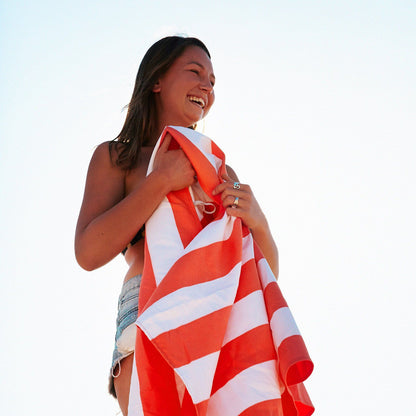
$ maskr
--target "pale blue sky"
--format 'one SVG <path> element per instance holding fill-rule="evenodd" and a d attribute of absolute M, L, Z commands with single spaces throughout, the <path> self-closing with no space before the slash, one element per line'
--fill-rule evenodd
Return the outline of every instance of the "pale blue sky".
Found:
<path fill-rule="evenodd" d="M 1 2 L 0 11 L 0 186 L 2 198 L 0 222 L 0 312 L 1 348 L 0 415 L 117 415 L 117 404 L 107 393 L 107 374 L 112 352 L 117 297 L 126 268 L 121 256 L 101 269 L 87 274 L 76 264 L 73 253 L 73 233 L 81 201 L 87 166 L 95 145 L 116 136 L 121 127 L 140 60 L 148 47 L 162 36 L 178 33 L 199 36 L 210 49 L 217 78 L 215 106 L 201 128 L 225 150 L 229 163 L 244 182 L 251 185 L 267 216 L 280 250 L 280 283 L 317 367 L 306 384 L 319 416 L 410 414 L 415 372 L 415 223 L 415 139 L 416 7 L 413 1 L 231 1 L 227 2 L 155 1 L 37 1 Z"/>

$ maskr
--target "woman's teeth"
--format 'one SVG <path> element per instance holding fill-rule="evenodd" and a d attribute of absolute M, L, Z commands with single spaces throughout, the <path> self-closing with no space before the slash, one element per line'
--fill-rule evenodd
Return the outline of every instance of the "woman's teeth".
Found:
<path fill-rule="evenodd" d="M 205 103 L 203 99 L 198 97 L 193 96 L 189 96 L 189 100 L 192 102 L 196 103 L 197 104 L 203 108 L 205 107 Z"/>

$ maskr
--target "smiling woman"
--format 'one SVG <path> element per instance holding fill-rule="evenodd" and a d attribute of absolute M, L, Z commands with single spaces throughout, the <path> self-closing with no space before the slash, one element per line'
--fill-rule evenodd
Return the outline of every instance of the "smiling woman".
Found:
<path fill-rule="evenodd" d="M 158 115 L 159 113 L 159 125 L 165 126 L 171 124 L 181 126 L 189 126 L 205 117 L 208 113 L 214 101 L 214 91 L 213 89 L 215 81 L 211 60 L 205 51 L 199 47 L 195 46 L 191 46 L 185 50 L 181 56 L 177 59 L 169 69 L 156 83 L 153 89 L 155 95 Z M 167 123 L 169 119 L 171 123 Z"/>
<path fill-rule="evenodd" d="M 171 193 L 189 188 L 197 189 L 196 169 L 200 166 L 193 166 L 181 148 L 171 146 L 174 142 L 169 133 L 164 136 L 164 140 L 151 159 L 157 140 L 167 125 L 193 129 L 197 122 L 206 116 L 214 102 L 214 89 L 215 77 L 210 55 L 205 45 L 199 39 L 171 36 L 156 42 L 146 53 L 139 68 L 133 93 L 124 125 L 116 139 L 98 146 L 90 162 L 84 196 L 76 229 L 75 250 L 78 263 L 86 270 L 93 270 L 105 264 L 123 251 L 128 267 L 119 301 L 115 347 L 110 376 L 110 392 L 118 399 L 123 415 L 127 414 L 136 332 L 135 322 L 138 315 L 138 299 L 145 259 L 144 226 L 156 209 Z M 219 201 L 228 216 L 241 218 L 243 224 L 249 228 L 253 237 L 276 276 L 278 272 L 278 261 L 277 250 L 265 218 L 248 185 L 240 185 L 232 169 L 222 171 L 222 182 L 209 192 Z M 184 397 L 178 379 L 178 390 L 174 393 Z M 149 160 L 152 160 L 152 172 L 147 174 Z"/>

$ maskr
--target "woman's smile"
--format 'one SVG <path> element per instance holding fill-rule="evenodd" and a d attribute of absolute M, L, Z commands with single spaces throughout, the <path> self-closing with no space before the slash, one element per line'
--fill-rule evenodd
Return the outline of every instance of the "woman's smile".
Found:
<path fill-rule="evenodd" d="M 188 96 L 188 98 L 191 102 L 196 104 L 203 109 L 205 108 L 206 104 L 204 99 L 199 97 L 193 96 Z"/>

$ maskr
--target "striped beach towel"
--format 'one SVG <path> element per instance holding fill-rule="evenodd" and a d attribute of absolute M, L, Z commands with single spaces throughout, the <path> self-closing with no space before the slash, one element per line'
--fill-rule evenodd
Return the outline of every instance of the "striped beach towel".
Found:
<path fill-rule="evenodd" d="M 161 135 L 149 164 L 148 174 L 152 171 L 154 155 L 168 132 L 173 136 L 170 148 L 182 148 L 194 167 L 198 180 L 197 184 L 187 189 L 169 193 L 146 223 L 145 252 L 145 263 L 140 291 L 135 352 L 129 399 L 129 416 L 174 416 L 178 415 L 197 416 L 277 416 L 312 415 L 314 408 L 302 383 L 311 374 L 313 366 L 299 331 L 271 270 L 248 230 L 238 218 L 229 216 L 223 207 L 219 195 L 213 196 L 212 191 L 222 180 L 221 176 L 225 171 L 225 155 L 208 137 L 190 129 L 179 127 L 167 127 Z"/>

